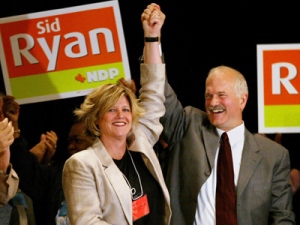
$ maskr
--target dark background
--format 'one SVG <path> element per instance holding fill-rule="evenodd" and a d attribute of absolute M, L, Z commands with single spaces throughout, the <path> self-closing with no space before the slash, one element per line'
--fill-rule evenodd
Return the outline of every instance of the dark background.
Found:
<path fill-rule="evenodd" d="M 252 132 L 258 131 L 256 45 L 259 44 L 269 44 L 300 43 L 299 21 L 300 16 L 296 3 L 282 2 L 282 4 L 262 5 L 252 1 L 240 3 L 220 3 L 213 1 L 203 3 L 195 1 L 161 0 L 152 1 L 140 0 L 120 0 L 119 2 L 132 79 L 139 83 L 139 66 L 138 57 L 142 54 L 143 44 L 143 34 L 140 16 L 145 7 L 152 2 L 159 4 L 166 15 L 166 19 L 162 32 L 162 49 L 165 56 L 168 78 L 183 105 L 192 105 L 204 110 L 204 86 L 207 73 L 212 67 L 222 64 L 234 67 L 244 74 L 248 82 L 249 88 L 249 99 L 244 114 L 244 120 L 247 128 Z M 83 101 L 83 97 L 73 98 L 21 105 L 19 122 L 22 133 L 27 139 L 31 147 L 39 141 L 41 133 L 52 130 L 58 134 L 60 146 L 64 146 L 73 116 L 72 111 Z M 88 0 L 46 0 L 42 1 L 32 0 L 1 0 L 0 17 L 5 17 L 67 7 L 99 2 Z M 1 75 L 0 90 L 5 92 L 3 80 Z"/>

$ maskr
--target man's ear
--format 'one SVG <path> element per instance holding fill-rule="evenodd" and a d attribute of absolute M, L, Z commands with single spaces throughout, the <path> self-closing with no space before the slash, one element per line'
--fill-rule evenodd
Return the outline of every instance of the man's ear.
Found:
<path fill-rule="evenodd" d="M 248 98 L 248 94 L 243 94 L 241 98 L 240 99 L 241 110 L 243 111 L 246 105 Z"/>

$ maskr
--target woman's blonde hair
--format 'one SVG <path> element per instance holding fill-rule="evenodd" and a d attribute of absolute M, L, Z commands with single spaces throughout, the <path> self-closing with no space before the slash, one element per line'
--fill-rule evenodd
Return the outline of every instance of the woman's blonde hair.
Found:
<path fill-rule="evenodd" d="M 96 136 L 100 136 L 101 132 L 97 126 L 95 121 L 100 118 L 113 106 L 117 103 L 122 96 L 124 96 L 128 99 L 131 109 L 133 125 L 137 126 L 140 118 L 145 114 L 145 110 L 141 105 L 140 107 L 140 102 L 132 91 L 121 83 L 115 84 L 105 84 L 98 87 L 91 91 L 85 98 L 84 102 L 79 106 L 81 107 L 74 110 L 74 114 L 77 116 L 78 120 L 84 121 L 86 125 L 87 131 L 88 132 Z"/>

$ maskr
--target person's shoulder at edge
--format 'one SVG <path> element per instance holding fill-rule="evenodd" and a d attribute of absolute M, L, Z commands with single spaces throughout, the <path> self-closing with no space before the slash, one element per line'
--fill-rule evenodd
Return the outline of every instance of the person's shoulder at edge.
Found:
<path fill-rule="evenodd" d="M 19 182 L 19 178 L 17 174 L 13 168 L 11 164 L 8 166 L 7 173 L 5 174 L 0 174 L 0 206 L 1 206 L 5 205 L 8 201 L 14 197 L 18 189 Z"/>
<path fill-rule="evenodd" d="M 253 133 L 253 136 L 256 141 L 257 145 L 263 149 L 280 149 L 286 151 L 288 151 L 285 147 L 273 140 L 267 137 L 266 136 L 259 133 Z M 269 147 L 271 146 L 272 148 Z"/>

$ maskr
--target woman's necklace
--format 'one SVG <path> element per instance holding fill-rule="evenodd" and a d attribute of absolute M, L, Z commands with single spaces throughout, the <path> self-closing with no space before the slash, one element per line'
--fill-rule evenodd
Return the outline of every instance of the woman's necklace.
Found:
<path fill-rule="evenodd" d="M 143 189 L 139 173 L 138 172 L 133 159 L 131 153 L 127 150 L 128 153 L 131 159 L 132 164 L 137 175 L 139 182 L 141 192 L 140 195 L 139 195 L 135 197 L 134 196 L 136 193 L 136 188 L 132 187 L 131 186 L 129 181 L 126 176 L 122 173 L 122 174 L 128 185 L 131 191 L 132 199 L 132 200 L 136 200 L 143 196 Z"/>

